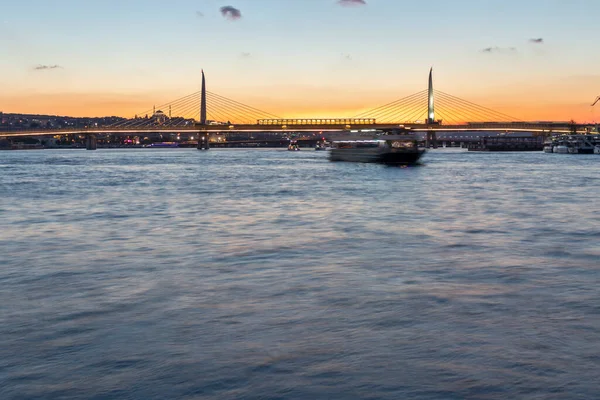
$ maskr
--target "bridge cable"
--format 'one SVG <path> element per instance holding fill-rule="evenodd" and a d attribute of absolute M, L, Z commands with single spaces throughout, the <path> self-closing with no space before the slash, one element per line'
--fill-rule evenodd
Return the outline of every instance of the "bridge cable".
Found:
<path fill-rule="evenodd" d="M 225 116 L 229 122 L 234 121 L 239 118 L 240 120 L 236 122 L 242 123 L 242 120 L 247 121 L 245 120 L 254 121 L 251 123 L 255 123 L 258 118 L 256 114 L 251 114 L 247 111 L 241 110 L 234 104 L 233 105 L 211 95 L 212 96 L 207 96 L 208 104 L 216 104 L 217 107 L 222 108 L 224 112 L 231 113 Z"/>
<path fill-rule="evenodd" d="M 464 106 L 463 104 L 454 102 L 452 99 L 449 99 L 442 94 L 438 95 L 439 104 L 438 109 L 444 110 L 447 106 L 448 109 L 453 109 L 458 112 L 463 112 L 462 114 L 458 114 L 459 116 L 459 121 L 463 123 L 472 122 L 479 120 L 484 120 L 488 119 L 489 120 L 488 116 L 481 111 L 476 109 L 474 111 L 472 108 Z"/>
<path fill-rule="evenodd" d="M 173 105 L 175 105 L 175 114 L 179 113 L 178 107 L 184 107 L 189 104 L 194 102 L 194 97 L 198 94 L 196 93 L 183 97 L 179 99 L 174 102 L 164 104 L 159 106 L 158 110 L 167 107 L 171 107 L 171 111 L 173 111 Z M 119 127 L 130 127 L 153 126 L 157 126 L 156 120 L 151 117 L 149 118 L 141 117 L 129 121 L 125 123 L 118 124 Z M 149 110 L 143 114 L 147 117 L 153 110 Z M 160 126 L 164 126 L 168 124 L 164 124 Z"/>
<path fill-rule="evenodd" d="M 212 121 L 221 122 L 230 121 L 227 115 L 225 115 L 221 114 L 221 110 L 217 108 L 216 110 L 212 105 L 207 104 L 207 117 L 209 113 Z"/>
<path fill-rule="evenodd" d="M 281 119 L 281 117 L 275 115 L 256 108 L 247 105 L 228 98 L 219 95 L 211 92 L 207 92 L 207 94 L 209 93 L 212 95 L 227 101 L 238 105 L 242 108 L 248 109 L 249 111 L 253 111 L 262 115 L 269 116 L 270 118 L 277 119 Z"/>
<path fill-rule="evenodd" d="M 449 98 L 442 94 L 439 98 L 445 103 L 443 104 L 449 103 L 449 107 L 455 109 L 463 119 L 462 123 L 484 121 L 492 121 L 499 116 L 491 116 L 483 110 L 458 102 L 451 98 Z"/>
<path fill-rule="evenodd" d="M 371 117 L 380 120 L 385 121 L 387 116 L 398 114 L 398 110 L 404 108 L 408 107 L 416 103 L 421 103 L 423 96 L 426 96 L 426 93 L 421 92 L 403 99 L 402 100 L 386 106 L 382 108 L 380 106 L 380 110 L 372 114 Z"/>
<path fill-rule="evenodd" d="M 246 120 L 253 120 L 258 119 L 256 113 L 253 112 L 251 113 L 245 109 L 240 109 L 236 104 L 225 101 L 218 97 L 214 97 L 211 95 L 207 96 L 207 100 L 210 100 L 209 103 L 215 104 L 220 108 L 222 108 L 231 115 L 226 116 L 229 121 L 234 121 L 238 118 Z"/>
<path fill-rule="evenodd" d="M 251 109 L 240 107 L 236 102 L 232 102 L 225 98 L 211 94 L 207 94 L 207 99 L 227 109 L 232 111 L 234 116 L 243 116 L 247 118 L 253 119 L 258 116 L 263 116 L 264 114 L 259 113 Z"/>
<path fill-rule="evenodd" d="M 489 112 L 493 115 L 503 116 L 503 118 L 508 118 L 509 121 L 516 121 L 523 122 L 522 120 L 494 110 L 484 106 L 479 105 L 474 103 L 457 97 L 443 92 L 439 91 L 436 90 L 436 92 L 440 93 L 456 100 L 457 101 L 469 104 L 469 105 L 485 110 Z"/>
<path fill-rule="evenodd" d="M 384 113 L 378 116 L 378 121 L 385 122 L 389 121 L 392 122 L 406 122 L 406 116 L 406 115 L 411 113 L 416 108 L 421 106 L 426 99 L 426 93 L 422 93 L 421 96 L 410 100 L 403 104 L 400 104 L 388 110 Z M 401 118 L 405 119 L 405 121 L 399 121 L 400 117 Z"/>
<path fill-rule="evenodd" d="M 195 120 L 195 114 L 199 114 L 198 106 L 198 102 L 196 98 L 192 100 L 185 103 L 187 104 L 178 105 L 173 111 L 172 107 L 170 111 L 170 115 L 168 122 L 164 125 L 176 125 L 191 120 Z"/>
<path fill-rule="evenodd" d="M 412 97 L 417 96 L 423 93 L 428 91 L 426 89 L 425 91 L 414 93 L 405 97 L 396 100 L 391 102 L 369 110 L 355 116 L 354 118 L 369 118 L 369 116 L 375 113 L 381 109 L 391 106 L 395 104 L 411 98 Z"/>
<path fill-rule="evenodd" d="M 157 107 L 154 107 L 141 113 L 135 114 L 138 115 L 146 115 L 151 114 L 154 110 L 155 108 L 159 110 L 162 108 L 168 107 L 170 105 L 176 104 L 179 102 L 184 101 L 198 94 L 200 92 L 196 92 L 182 97 L 171 102 L 163 104 Z M 127 121 L 134 124 L 136 124 L 141 118 L 143 121 L 144 117 L 140 118 Z M 114 125 L 119 125 L 119 123 L 118 123 Z M 125 125 L 130 125 L 126 123 Z"/>
<path fill-rule="evenodd" d="M 391 117 L 389 119 L 398 118 L 398 115 L 402 115 L 404 109 L 408 108 L 421 103 L 422 101 L 423 93 L 419 93 L 420 96 L 409 99 L 405 98 L 402 103 L 399 103 L 393 106 L 389 106 L 385 109 L 374 115 L 377 120 L 382 122 L 389 121 L 389 120 L 385 118 Z"/>

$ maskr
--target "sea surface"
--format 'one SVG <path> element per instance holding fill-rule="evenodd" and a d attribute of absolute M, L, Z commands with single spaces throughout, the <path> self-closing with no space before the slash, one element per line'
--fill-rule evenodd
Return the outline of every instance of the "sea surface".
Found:
<path fill-rule="evenodd" d="M 326 152 L 271 150 L 120 149 L 116 150 L 0 151 L 0 399 L 591 399 L 600 397 L 600 156 L 533 153 L 484 153 L 442 148 L 425 154 L 422 166 L 402 168 L 370 164 L 328 162 Z"/>

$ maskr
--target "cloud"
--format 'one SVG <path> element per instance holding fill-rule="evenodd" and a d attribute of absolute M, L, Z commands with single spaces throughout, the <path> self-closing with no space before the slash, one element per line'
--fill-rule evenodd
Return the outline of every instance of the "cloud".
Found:
<path fill-rule="evenodd" d="M 226 18 L 233 21 L 240 19 L 242 15 L 240 10 L 235 8 L 232 6 L 224 6 L 220 8 L 221 14 Z"/>
<path fill-rule="evenodd" d="M 37 71 L 41 70 L 45 70 L 60 69 L 64 67 L 57 65 L 39 65 L 35 67 L 34 66 L 34 70 L 38 70 Z"/>
<path fill-rule="evenodd" d="M 352 56 L 350 54 L 346 54 L 342 53 L 341 55 L 344 60 L 350 60 L 348 61 L 352 60 Z"/>
<path fill-rule="evenodd" d="M 365 0 L 338 0 L 337 4 L 344 6 L 354 6 L 365 5 L 367 4 Z"/>
<path fill-rule="evenodd" d="M 200 11 L 196 11 L 196 15 L 199 19 L 200 18 L 204 17 L 204 13 Z"/>
<path fill-rule="evenodd" d="M 529 39 L 529 42 L 538 44 L 542 44 L 544 43 L 544 39 L 542 38 L 533 38 Z"/>
<path fill-rule="evenodd" d="M 242 54 L 241 52 L 241 57 L 244 58 L 251 58 L 252 56 L 252 54 L 248 52 L 243 52 Z"/>
<path fill-rule="evenodd" d="M 504 48 L 502 47 L 495 46 L 493 47 L 488 47 L 481 50 L 481 52 L 486 53 L 513 53 L 517 52 L 517 48 L 513 47 Z"/>

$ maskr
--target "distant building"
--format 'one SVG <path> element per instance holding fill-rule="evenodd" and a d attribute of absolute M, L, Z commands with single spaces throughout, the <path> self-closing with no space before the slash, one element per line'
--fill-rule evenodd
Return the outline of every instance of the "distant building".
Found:
<path fill-rule="evenodd" d="M 152 116 L 152 118 L 156 123 L 161 124 L 165 123 L 168 117 L 165 115 L 163 111 L 159 110 L 157 110 Z"/>

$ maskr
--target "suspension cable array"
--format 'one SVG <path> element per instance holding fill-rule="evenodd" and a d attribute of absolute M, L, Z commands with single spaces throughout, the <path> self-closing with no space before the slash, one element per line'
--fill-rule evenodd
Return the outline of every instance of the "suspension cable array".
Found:
<path fill-rule="evenodd" d="M 151 126 L 170 127 L 181 127 L 194 125 L 200 118 L 201 92 L 199 91 L 180 98 L 174 101 L 159 105 L 135 115 L 135 117 L 112 125 L 112 127 L 125 128 L 139 128 Z M 232 124 L 256 124 L 258 119 L 266 119 L 281 118 L 275 115 L 250 106 L 207 91 L 206 95 L 207 123 L 221 125 Z"/>
<path fill-rule="evenodd" d="M 443 92 L 438 90 L 434 90 L 435 108 L 437 119 L 449 124 L 463 124 L 469 122 L 518 122 L 522 120 Z M 427 116 L 428 108 L 428 90 L 422 91 L 357 115 L 357 119 L 367 117 L 376 119 L 378 123 L 415 123 L 424 122 Z"/>
<path fill-rule="evenodd" d="M 423 91 L 401 98 L 395 101 L 357 115 L 355 118 L 375 118 L 379 123 L 398 122 L 406 122 L 415 121 L 426 117 L 427 113 L 427 106 L 428 90 L 423 90 Z"/>
<path fill-rule="evenodd" d="M 201 92 L 199 91 L 167 103 L 163 104 L 138 114 L 133 118 L 111 125 L 120 128 L 141 128 L 154 126 L 167 127 L 177 127 L 192 126 L 200 120 Z M 446 93 L 438 90 L 434 90 L 436 119 L 448 124 L 463 124 L 469 122 L 521 122 L 519 119 Z M 259 119 L 281 119 L 278 116 L 211 92 L 206 91 L 206 99 L 207 123 L 212 125 L 249 124 L 256 124 Z M 422 123 L 426 121 L 428 110 L 428 89 L 413 94 L 362 113 L 352 118 L 367 118 L 374 119 L 379 123 Z"/>

